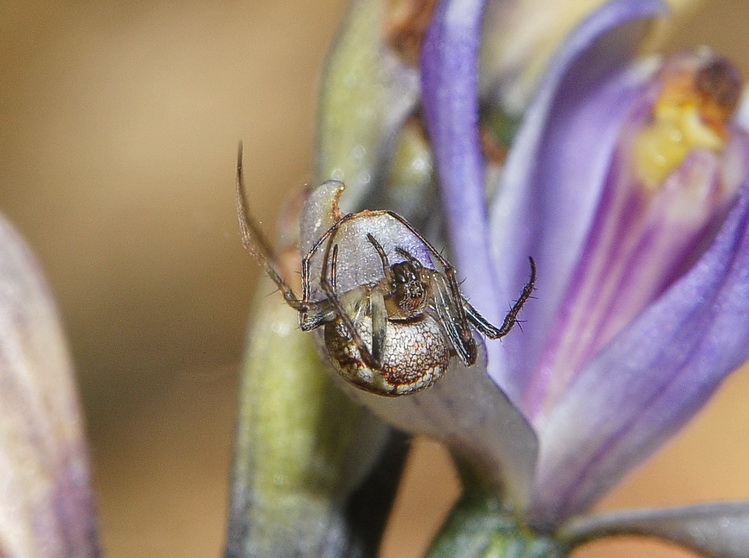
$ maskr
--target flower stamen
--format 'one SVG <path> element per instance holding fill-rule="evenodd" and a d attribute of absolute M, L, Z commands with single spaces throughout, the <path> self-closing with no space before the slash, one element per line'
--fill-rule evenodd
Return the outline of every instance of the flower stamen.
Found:
<path fill-rule="evenodd" d="M 651 122 L 639 132 L 634 144 L 634 155 L 637 172 L 646 190 L 651 192 L 657 189 L 664 181 L 684 160 L 693 148 L 699 147 L 718 152 L 724 148 L 730 136 L 728 125 L 736 110 L 741 91 L 741 80 L 737 69 L 725 59 L 707 52 L 696 60 L 685 60 L 684 64 L 668 65 L 661 79 L 662 87 L 652 111 Z"/>

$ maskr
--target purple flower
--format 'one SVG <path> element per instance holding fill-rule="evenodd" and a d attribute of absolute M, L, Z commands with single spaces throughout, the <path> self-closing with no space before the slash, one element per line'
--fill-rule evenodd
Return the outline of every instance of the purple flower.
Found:
<path fill-rule="evenodd" d="M 92 558 L 99 555 L 94 500 L 90 484 L 88 459 L 72 369 L 52 298 L 37 263 L 28 248 L 9 223 L 0 215 L 0 386 L 0 552 L 0 556 L 11 558 L 31 557 L 50 558 Z"/>
<path fill-rule="evenodd" d="M 632 55 L 651 19 L 662 16 L 665 8 L 656 0 L 614 0 L 595 12 L 570 35 L 552 60 L 529 103 L 496 184 L 491 183 L 482 146 L 482 115 L 493 99 L 479 84 L 479 55 L 486 2 L 479 0 L 444 0 L 438 3 L 425 37 L 421 57 L 421 107 L 436 166 L 453 262 L 464 279 L 463 292 L 487 319 L 498 324 L 527 279 L 529 255 L 539 266 L 536 296 L 523 311 L 524 327 L 498 342 L 488 342 L 477 366 L 466 369 L 455 362 L 442 381 L 424 392 L 407 398 L 387 399 L 350 389 L 351 395 L 397 426 L 447 443 L 468 480 L 465 488 L 496 496 L 511 516 L 540 533 L 554 533 L 567 546 L 619 532 L 658 535 L 709 555 L 742 556 L 749 545 L 749 504 L 742 503 L 630 512 L 597 518 L 580 516 L 631 469 L 655 451 L 702 407 L 722 381 L 749 357 L 749 138 L 731 119 L 742 87 L 732 64 L 706 50 L 664 60 L 634 61 Z M 332 197 L 302 219 L 310 224 L 336 205 Z"/>

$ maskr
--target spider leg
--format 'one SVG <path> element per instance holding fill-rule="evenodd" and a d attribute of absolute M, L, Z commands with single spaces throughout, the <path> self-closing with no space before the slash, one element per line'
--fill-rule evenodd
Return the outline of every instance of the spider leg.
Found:
<path fill-rule="evenodd" d="M 499 328 L 496 327 L 487 320 L 463 297 L 463 304 L 467 318 L 480 333 L 491 339 L 496 339 L 503 336 Z"/>
<path fill-rule="evenodd" d="M 402 256 L 412 263 L 418 266 L 418 267 L 422 267 L 422 263 L 418 260 L 411 254 L 406 250 L 400 247 L 395 247 L 395 251 Z"/>
<path fill-rule="evenodd" d="M 311 273 L 310 268 L 312 259 L 317 252 L 326 241 L 330 240 L 327 248 L 332 241 L 332 237 L 336 234 L 341 225 L 357 214 L 347 214 L 334 223 L 313 245 L 302 260 L 302 268 L 303 302 L 309 302 L 311 294 L 311 281 L 310 277 Z"/>
<path fill-rule="evenodd" d="M 426 310 L 438 323 L 464 365 L 470 366 L 475 363 L 477 356 L 476 344 L 467 323 L 461 298 L 455 299 L 449 285 L 449 281 L 446 275 L 431 271 L 429 275 L 430 293 L 431 300 Z M 467 331 L 468 338 L 465 337 Z"/>
<path fill-rule="evenodd" d="M 236 206 L 242 241 L 244 247 L 258 262 L 278 287 L 287 303 L 297 311 L 305 311 L 309 306 L 299 299 L 278 272 L 279 264 L 268 242 L 250 213 L 248 205 L 243 173 L 242 143 L 240 143 L 238 152 L 237 171 Z"/>
<path fill-rule="evenodd" d="M 491 339 L 497 339 L 507 335 L 517 322 L 517 316 L 526 302 L 530 298 L 535 286 L 536 274 L 536 269 L 535 262 L 532 257 L 529 259 L 531 271 L 529 279 L 519 296 L 504 319 L 503 324 L 498 328 L 489 323 L 469 302 L 463 299 L 463 303 L 469 320 L 479 331 Z"/>
<path fill-rule="evenodd" d="M 337 319 L 338 313 L 335 307 L 332 306 L 327 297 L 321 300 L 313 302 L 309 301 L 305 302 L 311 311 L 306 311 L 300 312 L 300 326 L 303 331 L 310 331 L 327 323 L 331 323 Z M 337 266 L 338 246 L 334 244 L 332 252 L 330 269 L 332 289 L 335 291 L 337 287 L 336 283 L 337 279 Z"/>
<path fill-rule="evenodd" d="M 381 292 L 377 290 L 372 290 L 369 294 L 369 305 L 372 327 L 372 348 L 371 355 L 374 362 L 378 364 L 376 368 L 381 368 L 385 349 L 385 345 L 388 316 L 384 298 Z"/>
<path fill-rule="evenodd" d="M 347 214 L 338 220 L 321 235 L 302 259 L 301 265 L 302 269 L 302 286 L 303 292 L 302 301 L 308 308 L 316 310 L 314 312 L 300 311 L 300 326 L 303 331 L 310 331 L 324 324 L 334 321 L 340 313 L 340 304 L 334 305 L 330 299 L 330 294 L 325 292 L 326 298 L 321 301 L 311 301 L 311 265 L 312 259 L 327 240 L 326 250 L 330 246 L 341 225 L 356 214 Z M 332 287 L 331 292 L 336 293 L 336 278 L 338 247 L 334 244 L 332 270 Z M 328 263 L 324 263 L 322 274 L 324 274 Z"/>
<path fill-rule="evenodd" d="M 333 291 L 337 291 L 337 269 L 338 247 L 337 243 L 333 247 L 332 251 L 330 269 L 330 281 Z"/>
<path fill-rule="evenodd" d="M 381 260 L 382 265 L 385 278 L 389 283 L 394 280 L 392 268 L 391 268 L 385 251 L 381 244 L 377 241 L 371 233 L 367 233 L 367 238 L 373 246 L 377 252 Z"/>
<path fill-rule="evenodd" d="M 452 266 L 430 242 L 404 218 L 395 212 L 390 210 L 384 210 L 385 213 L 398 221 L 402 224 L 424 244 L 427 248 L 435 257 L 443 268 L 447 269 L 448 268 L 452 269 Z M 400 248 L 395 248 L 398 252 L 407 257 L 413 261 L 418 261 L 406 251 Z"/>
<path fill-rule="evenodd" d="M 369 305 L 372 324 L 372 356 L 376 363 L 382 363 L 382 358 L 384 354 L 388 315 L 384 297 L 381 291 L 377 289 L 372 289 L 369 294 Z M 371 233 L 367 233 L 367 238 L 377 252 L 381 261 L 386 282 L 389 284 L 394 281 L 393 271 L 389 263 L 386 252 L 382 246 Z"/>
<path fill-rule="evenodd" d="M 351 337 L 357 348 L 360 354 L 361 359 L 366 366 L 373 369 L 380 369 L 382 364 L 375 360 L 357 330 L 353 321 L 341 302 L 328 275 L 330 264 L 331 252 L 335 252 L 335 257 L 337 260 L 337 248 L 332 249 L 334 236 L 345 217 L 328 230 L 323 237 L 329 237 L 329 241 L 325 247 L 323 258 L 320 286 L 325 294 L 328 301 L 332 306 L 337 316 L 341 321 Z M 321 241 L 318 241 L 307 256 L 310 256 L 318 247 Z"/>
<path fill-rule="evenodd" d="M 430 252 L 437 260 L 443 269 L 448 282 L 448 288 L 453 300 L 459 301 L 463 299 L 454 267 L 443 257 L 429 241 L 425 238 L 406 220 L 395 212 L 387 210 L 386 213 L 401 223 L 425 245 Z M 471 345 L 475 345 L 468 323 L 466 312 L 462 304 L 452 304 L 455 309 L 455 314 L 454 318 L 459 325 L 458 329 L 461 345 L 467 347 Z M 415 260 L 415 258 L 404 250 L 400 248 L 399 253 L 403 254 L 410 259 Z"/>

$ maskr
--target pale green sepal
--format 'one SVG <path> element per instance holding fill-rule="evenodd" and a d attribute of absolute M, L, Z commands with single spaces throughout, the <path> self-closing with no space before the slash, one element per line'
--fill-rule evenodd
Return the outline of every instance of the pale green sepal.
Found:
<path fill-rule="evenodd" d="M 332 179 L 347 183 L 346 197 L 342 200 L 344 212 L 360 208 L 362 200 L 374 185 L 382 182 L 385 177 L 379 174 L 388 168 L 384 161 L 390 158 L 395 147 L 395 140 L 405 119 L 415 107 L 419 97 L 419 79 L 417 69 L 405 66 L 383 41 L 382 33 L 386 4 L 380 0 L 357 0 L 350 6 L 347 17 L 328 59 L 323 79 L 318 109 L 316 183 Z"/>
<path fill-rule="evenodd" d="M 285 305 L 279 296 L 266 294 L 274 289 L 264 278 L 250 333 L 248 347 L 242 369 L 231 493 L 230 522 L 226 556 L 230 558 L 367 555 L 367 551 L 352 552 L 349 528 L 345 514 L 347 500 L 377 462 L 390 437 L 390 429 L 352 402 L 333 385 L 317 354 L 312 335 L 299 330 L 297 314 Z"/>
<path fill-rule="evenodd" d="M 547 536 L 538 534 L 519 524 L 516 520 L 497 500 L 476 495 L 462 497 L 453 509 L 427 554 L 427 558 L 452 558 L 456 556 L 463 558 L 565 558 L 568 554 L 567 548 Z"/>
<path fill-rule="evenodd" d="M 401 129 L 393 158 L 381 195 L 383 200 L 378 206 L 391 208 L 411 222 L 420 222 L 433 215 L 439 202 L 432 150 L 421 128 L 415 123 L 409 123 Z"/>

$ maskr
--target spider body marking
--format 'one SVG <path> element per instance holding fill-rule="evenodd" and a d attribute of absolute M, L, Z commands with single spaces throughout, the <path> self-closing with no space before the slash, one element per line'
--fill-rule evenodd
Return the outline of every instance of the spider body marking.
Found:
<path fill-rule="evenodd" d="M 488 322 L 461 294 L 455 270 L 447 260 L 402 217 L 391 211 L 366 211 L 340 216 L 314 241 L 302 258 L 302 298 L 298 297 L 280 275 L 277 259 L 250 213 L 246 199 L 240 147 L 237 169 L 237 212 L 244 246 L 258 261 L 280 290 L 287 304 L 299 313 L 300 328 L 304 331 L 323 330 L 324 349 L 337 372 L 347 381 L 366 391 L 385 396 L 407 395 L 428 388 L 445 374 L 452 358 L 457 356 L 465 366 L 473 366 L 479 352 L 470 326 L 491 339 L 503 337 L 511 330 L 524 303 L 530 298 L 535 283 L 535 265 L 532 258 L 530 279 L 499 328 Z M 352 243 L 355 227 L 366 231 L 370 222 L 391 228 L 398 227 L 403 234 L 415 237 L 425 252 L 418 258 L 404 246 L 384 247 L 369 230 Z M 378 261 L 379 265 L 356 271 L 353 283 L 349 277 L 352 263 L 348 259 L 354 253 L 357 263 Z M 424 262 L 435 260 L 441 269 L 428 267 Z M 346 281 L 342 283 L 340 273 L 342 266 L 346 269 Z"/>

